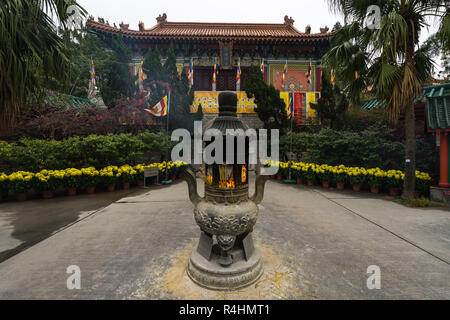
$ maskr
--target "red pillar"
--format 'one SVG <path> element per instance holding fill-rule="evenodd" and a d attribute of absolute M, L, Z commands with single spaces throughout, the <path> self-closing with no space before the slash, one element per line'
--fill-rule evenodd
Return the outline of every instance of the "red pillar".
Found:
<path fill-rule="evenodd" d="M 448 178 L 448 167 L 449 161 L 448 157 L 449 153 L 448 146 L 448 133 L 446 132 L 441 132 L 440 137 L 440 179 L 439 186 L 442 187 L 450 187 L 449 181 Z"/>

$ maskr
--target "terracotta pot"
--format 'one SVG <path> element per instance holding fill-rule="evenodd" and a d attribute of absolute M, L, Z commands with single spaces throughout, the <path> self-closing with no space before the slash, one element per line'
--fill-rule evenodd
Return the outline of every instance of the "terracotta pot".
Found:
<path fill-rule="evenodd" d="M 183 174 L 184 173 L 180 172 L 178 174 L 178 179 L 182 179 L 183 178 Z"/>
<path fill-rule="evenodd" d="M 360 185 L 352 185 L 352 187 L 353 191 L 358 192 L 360 191 Z"/>
<path fill-rule="evenodd" d="M 174 173 L 171 177 L 172 182 L 173 181 L 176 181 L 176 177 L 177 178 L 175 174 Z"/>
<path fill-rule="evenodd" d="M 77 193 L 77 189 L 75 188 L 68 188 L 67 191 L 67 195 L 70 196 L 75 196 Z"/>
<path fill-rule="evenodd" d="M 375 186 L 371 186 L 370 189 L 371 193 L 378 194 L 379 192 L 379 187 Z"/>
<path fill-rule="evenodd" d="M 144 181 L 142 180 L 138 180 L 137 182 L 137 186 L 140 187 L 144 186 Z"/>
<path fill-rule="evenodd" d="M 19 193 L 15 195 L 16 200 L 22 202 L 27 200 L 27 193 Z"/>
<path fill-rule="evenodd" d="M 270 177 L 271 179 L 275 179 L 275 175 L 270 175 Z"/>
<path fill-rule="evenodd" d="M 329 188 L 329 181 L 322 181 L 322 187 L 327 188 Z"/>
<path fill-rule="evenodd" d="M 421 193 L 420 191 L 415 191 L 414 194 L 414 198 L 416 198 L 416 199 L 420 197 Z"/>
<path fill-rule="evenodd" d="M 89 194 L 94 194 L 96 190 L 96 186 L 89 186 L 87 187 L 86 188 L 86 192 Z"/>
<path fill-rule="evenodd" d="M 302 178 L 297 178 L 296 181 L 297 179 L 297 184 L 301 185 L 303 182 Z"/>
<path fill-rule="evenodd" d="M 309 186 L 313 186 L 314 185 L 314 181 L 312 180 L 307 180 L 307 185 Z"/>
<path fill-rule="evenodd" d="M 345 186 L 345 183 L 341 182 L 337 182 L 337 189 L 340 190 L 344 190 Z"/>
<path fill-rule="evenodd" d="M 398 194 L 398 190 L 395 188 L 390 187 L 389 190 L 389 195 L 393 196 L 397 196 Z"/>
<path fill-rule="evenodd" d="M 278 174 L 277 176 L 277 180 L 282 180 L 282 178 L 283 178 L 281 174 Z"/>
<path fill-rule="evenodd" d="M 49 199 L 53 198 L 54 194 L 54 192 L 53 191 L 45 190 L 46 191 L 42 191 L 42 195 L 44 199 Z"/>
<path fill-rule="evenodd" d="M 126 190 L 130 189 L 130 182 L 123 182 L 123 189 Z"/>
<path fill-rule="evenodd" d="M 116 190 L 115 189 L 116 185 L 114 184 L 109 184 L 111 185 L 107 185 L 107 190 L 108 192 L 112 192 Z"/>

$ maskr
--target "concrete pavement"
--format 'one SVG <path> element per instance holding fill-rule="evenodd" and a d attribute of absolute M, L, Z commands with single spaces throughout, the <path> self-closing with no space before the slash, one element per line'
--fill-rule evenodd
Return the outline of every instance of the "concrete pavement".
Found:
<path fill-rule="evenodd" d="M 209 291 L 193 284 L 186 275 L 185 270 L 189 253 L 199 234 L 192 212 L 193 207 L 188 200 L 186 183 L 180 182 L 165 188 L 152 189 L 149 193 L 128 196 L 75 222 L 44 240 L 0 263 L 0 299 L 7 299 L 249 299 L 450 299 L 450 215 L 448 209 L 412 209 L 367 193 L 340 192 L 314 187 L 287 185 L 269 180 L 254 233 L 256 246 L 260 249 L 264 260 L 265 274 L 255 285 L 236 292 Z M 66 269 L 71 264 L 81 268 L 81 290 L 68 290 Z M 366 285 L 368 276 L 367 268 L 372 265 L 380 266 L 381 274 L 381 289 L 369 290 Z M 4 215 L 4 206 L 0 205 L 0 215 Z"/>

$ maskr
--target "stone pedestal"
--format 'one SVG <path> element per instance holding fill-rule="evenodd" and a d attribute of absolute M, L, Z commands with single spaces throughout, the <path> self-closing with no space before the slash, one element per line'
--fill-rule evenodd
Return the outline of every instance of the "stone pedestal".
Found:
<path fill-rule="evenodd" d="M 446 205 L 450 207 L 450 188 L 434 187 L 430 187 L 430 197 L 432 201 L 445 203 Z"/>
<path fill-rule="evenodd" d="M 237 240 L 238 243 L 230 250 L 229 254 L 233 263 L 226 267 L 221 264 L 221 249 L 217 243 L 214 244 L 211 237 L 203 233 L 198 243 L 192 251 L 187 269 L 187 274 L 194 282 L 203 287 L 216 290 L 234 290 L 248 286 L 252 284 L 259 279 L 263 272 L 263 266 L 260 253 L 253 245 L 253 241 L 251 237 L 251 233 L 241 240 Z"/>

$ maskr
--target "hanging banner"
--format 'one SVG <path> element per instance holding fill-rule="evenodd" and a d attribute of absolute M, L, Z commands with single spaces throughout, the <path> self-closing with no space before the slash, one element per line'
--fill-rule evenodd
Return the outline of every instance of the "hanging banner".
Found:
<path fill-rule="evenodd" d="M 201 105 L 204 114 L 218 114 L 218 97 L 220 92 L 208 91 L 194 91 L 194 100 L 193 104 L 190 108 L 190 113 L 196 113 L 199 105 Z M 315 103 L 316 99 L 315 92 L 310 92 L 306 94 L 307 99 L 306 103 L 307 112 L 304 112 L 302 103 L 303 93 L 299 92 L 294 92 L 294 114 L 295 120 L 298 125 L 303 124 L 305 116 L 301 115 L 304 113 L 308 118 L 315 117 L 315 111 L 309 107 L 310 103 Z M 238 100 L 237 105 L 237 114 L 256 114 L 256 110 L 257 106 L 254 102 L 254 98 L 249 99 L 244 91 L 236 92 Z M 289 92 L 280 92 L 280 97 L 285 103 L 287 109 L 289 105 Z"/>
<path fill-rule="evenodd" d="M 218 114 L 218 97 L 220 92 L 206 91 L 194 91 L 194 102 L 191 108 L 191 113 L 197 112 L 198 105 L 201 104 L 202 108 L 204 114 Z M 246 93 L 242 91 L 243 92 L 236 92 L 238 101 L 237 102 L 237 113 L 244 113 L 248 114 L 252 113 L 256 113 L 256 105 L 254 102 L 254 98 L 250 99 L 247 97 Z"/>
<path fill-rule="evenodd" d="M 316 93 L 314 92 L 307 92 L 307 118 L 315 118 L 316 111 L 315 110 L 311 108 L 310 104 L 312 103 L 315 104 L 316 102 Z"/>
<path fill-rule="evenodd" d="M 303 124 L 302 107 L 302 99 L 303 94 L 300 92 L 294 92 L 294 116 L 295 122 L 297 125 L 301 125 Z"/>

